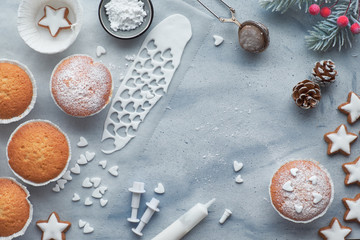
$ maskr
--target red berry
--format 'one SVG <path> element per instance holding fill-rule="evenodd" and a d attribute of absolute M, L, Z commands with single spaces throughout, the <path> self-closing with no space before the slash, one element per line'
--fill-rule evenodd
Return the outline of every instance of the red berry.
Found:
<path fill-rule="evenodd" d="M 309 12 L 311 15 L 315 15 L 319 14 L 320 10 L 320 9 L 319 5 L 315 4 L 312 4 L 309 8 Z"/>
<path fill-rule="evenodd" d="M 360 32 L 360 25 L 357 23 L 353 23 L 355 24 L 352 24 L 350 29 L 353 34 L 359 34 Z"/>
<path fill-rule="evenodd" d="M 349 24 L 349 20 L 347 16 L 343 15 L 339 17 L 338 17 L 337 21 L 337 25 L 340 27 L 345 27 Z"/>
<path fill-rule="evenodd" d="M 328 7 L 323 7 L 322 9 L 321 7 L 320 14 L 321 16 L 325 18 L 329 17 L 331 14 L 331 9 Z"/>

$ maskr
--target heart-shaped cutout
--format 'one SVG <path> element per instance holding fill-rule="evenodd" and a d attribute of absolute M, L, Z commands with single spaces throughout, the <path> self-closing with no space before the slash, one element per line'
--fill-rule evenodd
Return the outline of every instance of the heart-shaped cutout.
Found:
<path fill-rule="evenodd" d="M 235 172 L 236 172 L 240 171 L 243 167 L 243 163 L 236 161 L 235 162 L 234 160 L 233 165 Z"/>
<path fill-rule="evenodd" d="M 99 56 L 106 54 L 106 49 L 102 46 L 97 46 L 96 51 L 96 52 L 97 57 L 101 57 Z"/>
<path fill-rule="evenodd" d="M 301 213 L 303 209 L 303 207 L 304 206 L 295 204 L 295 209 L 297 213 Z"/>
<path fill-rule="evenodd" d="M 87 222 L 80 219 L 78 224 L 79 226 L 79 228 L 83 228 L 86 224 Z"/>
<path fill-rule="evenodd" d="M 80 166 L 77 164 L 76 163 L 74 167 L 70 169 L 71 172 L 75 174 L 80 174 Z"/>
<path fill-rule="evenodd" d="M 154 192 L 158 194 L 161 194 L 165 193 L 165 189 L 162 183 L 158 183 L 157 187 L 154 189 Z"/>
<path fill-rule="evenodd" d="M 97 177 L 93 177 L 95 178 L 91 178 L 91 180 L 90 180 L 94 185 L 95 189 L 96 188 L 100 185 L 101 181 L 101 178 Z"/>
<path fill-rule="evenodd" d="M 102 198 L 102 194 L 100 193 L 100 189 L 98 188 L 94 190 L 92 194 L 92 197 L 97 198 L 95 199 L 99 199 Z"/>
<path fill-rule="evenodd" d="M 78 147 L 86 147 L 88 144 L 87 140 L 83 137 L 81 136 L 78 143 L 77 144 Z"/>
<path fill-rule="evenodd" d="M 313 176 L 309 178 L 309 182 L 310 180 L 312 184 L 315 185 L 317 184 L 317 176 Z"/>
<path fill-rule="evenodd" d="M 86 151 L 86 153 L 85 153 L 87 161 L 89 162 L 93 160 L 96 154 L 94 153 L 96 152 L 92 152 Z"/>
<path fill-rule="evenodd" d="M 214 45 L 217 46 L 221 45 L 222 44 L 224 40 L 223 37 L 222 37 L 218 35 L 213 35 L 214 41 Z"/>
<path fill-rule="evenodd" d="M 82 187 L 86 188 L 90 188 L 94 185 L 89 181 L 91 180 L 87 177 L 88 178 L 85 178 L 82 184 Z"/>
<path fill-rule="evenodd" d="M 64 179 L 70 181 L 72 180 L 71 173 L 69 170 L 67 170 L 62 177 Z"/>
<path fill-rule="evenodd" d="M 91 206 L 93 203 L 88 196 L 85 200 L 84 204 L 87 206 Z"/>
<path fill-rule="evenodd" d="M 105 169 L 107 165 L 107 161 L 105 160 L 103 160 L 99 162 L 99 165 L 104 169 Z"/>
<path fill-rule="evenodd" d="M 296 177 L 297 173 L 299 170 L 298 168 L 294 168 L 290 169 L 290 172 L 292 176 Z"/>
<path fill-rule="evenodd" d="M 86 159 L 84 155 L 85 154 L 81 154 L 79 159 L 77 161 L 78 164 L 83 165 L 87 164 L 88 161 Z"/>
<path fill-rule="evenodd" d="M 105 192 L 106 192 L 108 188 L 105 186 L 101 186 L 98 188 L 101 194 L 105 194 Z"/>
<path fill-rule="evenodd" d="M 73 201 L 75 202 L 80 200 L 80 196 L 76 193 L 74 193 L 72 200 Z"/>
<path fill-rule="evenodd" d="M 110 168 L 109 167 L 108 171 L 111 175 L 116 177 L 117 175 L 118 177 L 118 166 L 114 166 Z"/>
<path fill-rule="evenodd" d="M 323 198 L 322 195 L 316 192 L 313 192 L 312 194 L 314 198 L 313 201 L 314 205 L 315 204 L 319 203 L 322 199 Z"/>
<path fill-rule="evenodd" d="M 243 183 L 243 179 L 242 179 L 241 175 L 238 175 L 235 180 L 236 183 Z"/>
<path fill-rule="evenodd" d="M 284 185 L 283 183 L 282 189 L 286 191 L 290 192 L 294 191 L 293 187 L 291 185 L 291 181 L 287 181 Z"/>
<path fill-rule="evenodd" d="M 57 183 L 53 189 L 52 187 L 52 191 L 56 192 L 60 192 L 60 188 L 58 184 Z"/>
<path fill-rule="evenodd" d="M 92 233 L 94 230 L 94 228 L 89 225 L 91 224 L 87 223 L 86 223 L 83 230 L 83 233 L 88 234 L 88 233 Z"/>
<path fill-rule="evenodd" d="M 101 198 L 100 201 L 100 205 L 103 207 L 107 205 L 108 201 L 108 200 Z"/>
<path fill-rule="evenodd" d="M 64 179 L 61 179 L 57 180 L 57 182 L 58 186 L 59 184 L 60 189 L 64 189 L 65 185 L 67 182 L 68 181 Z"/>

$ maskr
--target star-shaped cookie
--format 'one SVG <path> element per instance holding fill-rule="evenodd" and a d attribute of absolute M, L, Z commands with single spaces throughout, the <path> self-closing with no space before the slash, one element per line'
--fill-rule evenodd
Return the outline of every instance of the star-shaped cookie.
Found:
<path fill-rule="evenodd" d="M 347 209 L 344 215 L 344 220 L 347 221 L 355 221 L 359 223 L 360 223 L 360 194 L 357 194 L 355 198 L 353 199 L 348 198 L 344 198 L 342 199 L 343 203 Z"/>
<path fill-rule="evenodd" d="M 343 164 L 342 167 L 344 171 L 346 174 L 345 181 L 344 181 L 346 185 L 355 184 L 355 183 L 359 185 L 360 185 L 360 157 L 358 157 L 355 161 Z"/>
<path fill-rule="evenodd" d="M 348 115 L 347 121 L 351 124 L 352 124 L 357 121 L 360 117 L 360 98 L 356 93 L 352 92 L 351 91 L 348 95 L 348 98 L 346 103 L 341 104 L 338 108 L 340 111 Z"/>
<path fill-rule="evenodd" d="M 51 239 L 60 240 L 66 240 L 65 233 L 70 227 L 71 223 L 67 221 L 60 221 L 60 219 L 57 213 L 56 212 L 52 212 L 49 217 L 47 221 L 41 220 L 36 222 L 36 224 L 43 233 L 42 236 L 42 240 L 53 240 Z"/>
<path fill-rule="evenodd" d="M 354 142 L 357 138 L 357 135 L 352 133 L 348 132 L 346 126 L 342 124 L 333 132 L 326 133 L 324 136 L 325 141 L 328 143 L 328 147 L 327 154 L 331 155 L 332 154 L 336 154 L 334 153 L 340 152 L 345 155 L 350 155 L 350 144 Z"/>
<path fill-rule="evenodd" d="M 318 234 L 325 240 L 341 240 L 341 239 L 345 240 L 346 236 L 348 236 L 352 230 L 351 228 L 347 227 L 341 225 L 339 221 L 335 216 L 331 221 L 329 226 L 319 229 Z"/>
<path fill-rule="evenodd" d="M 39 20 L 38 25 L 42 27 L 48 28 L 49 31 L 52 37 L 56 37 L 62 29 L 67 29 L 71 28 L 71 23 L 67 17 L 69 12 L 68 8 L 64 7 L 56 9 L 52 7 L 47 5 L 44 9 L 44 16 Z"/>

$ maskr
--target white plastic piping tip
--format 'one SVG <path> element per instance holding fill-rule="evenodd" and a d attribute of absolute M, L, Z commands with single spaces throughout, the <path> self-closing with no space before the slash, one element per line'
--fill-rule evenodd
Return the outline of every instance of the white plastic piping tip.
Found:
<path fill-rule="evenodd" d="M 155 212 L 159 212 L 160 210 L 157 208 L 160 202 L 158 199 L 154 198 L 152 198 L 151 201 L 146 203 L 146 204 L 148 207 L 141 218 L 141 220 L 137 227 L 132 229 L 133 232 L 138 235 L 140 236 L 144 235 L 141 232 L 142 230 L 150 220 Z"/>
<path fill-rule="evenodd" d="M 140 222 L 137 228 L 132 228 L 132 230 L 135 234 L 139 236 L 143 236 L 143 233 L 140 231 L 144 228 L 143 227 L 139 227 L 143 225 L 143 224 L 144 223 Z"/>
<path fill-rule="evenodd" d="M 205 207 L 208 208 L 216 201 L 216 198 L 213 198 L 213 199 L 209 201 L 209 202 L 205 204 Z"/>
<path fill-rule="evenodd" d="M 144 183 L 142 182 L 133 182 L 133 184 L 132 188 L 129 188 L 128 190 L 133 193 L 145 193 L 146 191 L 144 189 Z"/>
<path fill-rule="evenodd" d="M 140 220 L 136 218 L 127 218 L 127 221 L 132 223 L 136 223 L 140 222 Z"/>
<path fill-rule="evenodd" d="M 229 209 L 225 209 L 225 210 L 222 216 L 219 221 L 220 224 L 222 224 L 230 217 L 232 213 Z"/>
<path fill-rule="evenodd" d="M 151 201 L 146 203 L 147 206 L 154 211 L 158 212 L 161 211 L 157 208 L 160 202 L 158 199 L 154 198 L 152 198 Z"/>

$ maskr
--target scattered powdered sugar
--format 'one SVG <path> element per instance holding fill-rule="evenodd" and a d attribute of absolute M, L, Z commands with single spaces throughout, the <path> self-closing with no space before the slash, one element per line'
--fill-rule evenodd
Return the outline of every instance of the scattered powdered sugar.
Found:
<path fill-rule="evenodd" d="M 141 0 L 112 0 L 105 5 L 106 13 L 110 22 L 110 27 L 115 31 L 121 30 L 126 31 L 135 29 L 143 23 L 144 19 L 147 15 L 143 8 L 144 4 Z"/>

